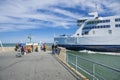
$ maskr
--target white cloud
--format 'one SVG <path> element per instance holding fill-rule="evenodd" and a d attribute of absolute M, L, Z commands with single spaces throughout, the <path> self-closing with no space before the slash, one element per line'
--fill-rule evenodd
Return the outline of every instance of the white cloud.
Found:
<path fill-rule="evenodd" d="M 120 1 L 113 1 L 107 2 L 109 1 L 104 1 L 104 5 L 105 5 L 108 10 L 109 8 L 108 12 L 113 13 L 117 14 L 115 15 L 120 15 Z"/>
<path fill-rule="evenodd" d="M 0 24 L 0 32 L 3 31 L 12 31 L 22 29 L 30 29 L 37 28 L 41 27 L 37 25 L 41 25 L 50 27 L 54 27 L 63 26 L 65 28 L 69 28 L 69 25 L 73 25 L 77 24 L 74 22 L 79 18 L 83 16 L 83 13 L 78 12 L 76 13 L 72 11 L 64 9 L 58 8 L 60 7 L 64 7 L 75 8 L 79 10 L 84 10 L 82 11 L 90 12 L 95 10 L 95 4 L 97 4 L 98 10 L 101 14 L 106 13 L 106 11 L 107 9 L 107 12 L 114 13 L 114 15 L 119 15 L 120 13 L 120 8 L 119 6 L 120 2 L 119 0 L 113 1 L 115 0 L 103 0 L 105 1 L 97 0 L 64 0 L 6 0 L 4 1 L 0 1 L 0 23 L 12 23 L 10 24 Z M 43 13 L 36 12 L 37 9 L 44 9 L 53 12 L 53 13 L 56 12 L 63 15 L 67 16 L 70 18 L 65 18 L 51 13 L 47 14 L 43 12 Z M 50 22 L 54 23 L 50 25 L 36 22 L 29 22 L 28 18 L 42 20 Z M 22 19 L 14 19 L 7 16 L 11 16 L 20 18 Z M 12 25 L 15 24 L 17 23 L 22 24 L 20 25 Z M 52 7 L 51 9 L 51 6 L 60 6 L 58 7 Z M 21 25 L 23 24 L 25 24 L 25 25 Z"/>
<path fill-rule="evenodd" d="M 118 15 L 120 14 L 120 9 L 119 4 L 120 6 L 120 0 L 102 0 L 104 1 L 98 0 L 86 0 L 88 1 L 84 0 L 64 0 L 66 1 L 61 1 L 62 4 L 63 2 L 63 6 L 72 7 L 76 7 L 76 6 L 80 9 L 84 10 L 88 10 L 88 12 L 95 11 L 95 5 L 97 4 L 99 14 L 100 13 L 104 13 L 108 11 L 110 12 L 114 12 L 117 16 Z M 105 6 L 106 8 L 107 9 L 104 8 Z"/>
<path fill-rule="evenodd" d="M 78 19 L 78 18 L 82 16 L 79 15 L 65 10 L 59 9 L 54 9 L 53 11 L 63 14 L 72 18 Z"/>

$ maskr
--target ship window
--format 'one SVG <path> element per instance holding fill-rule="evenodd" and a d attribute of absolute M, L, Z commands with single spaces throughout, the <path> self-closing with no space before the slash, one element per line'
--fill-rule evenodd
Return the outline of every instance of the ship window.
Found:
<path fill-rule="evenodd" d="M 81 34 L 83 35 L 88 35 L 88 31 L 86 31 Z"/>
<path fill-rule="evenodd" d="M 120 27 L 120 24 L 116 24 L 115 27 Z"/>
<path fill-rule="evenodd" d="M 79 33 L 76 35 L 79 36 Z"/>
<path fill-rule="evenodd" d="M 100 26 L 97 26 L 97 28 L 100 28 Z"/>
<path fill-rule="evenodd" d="M 107 25 L 107 28 L 110 28 L 110 25 Z"/>
<path fill-rule="evenodd" d="M 97 23 L 100 23 L 100 21 L 97 21 Z"/>
<path fill-rule="evenodd" d="M 103 23 L 105 23 L 105 20 L 103 20 Z"/>
<path fill-rule="evenodd" d="M 108 30 L 108 33 L 111 34 L 112 34 L 112 30 Z"/>
<path fill-rule="evenodd" d="M 108 19 L 106 20 L 101 20 L 100 23 L 106 23 L 111 21 Z"/>
<path fill-rule="evenodd" d="M 118 27 L 118 24 L 116 24 L 115 27 Z"/>
<path fill-rule="evenodd" d="M 106 20 L 106 22 L 110 22 L 110 20 Z"/>
<path fill-rule="evenodd" d="M 106 28 L 104 25 L 103 28 Z"/>
<path fill-rule="evenodd" d="M 88 31 L 87 31 L 83 34 L 87 35 L 88 33 Z"/>
<path fill-rule="evenodd" d="M 99 22 L 102 23 L 102 20 Z"/>
<path fill-rule="evenodd" d="M 116 22 L 120 21 L 120 18 L 116 18 L 115 20 Z"/>

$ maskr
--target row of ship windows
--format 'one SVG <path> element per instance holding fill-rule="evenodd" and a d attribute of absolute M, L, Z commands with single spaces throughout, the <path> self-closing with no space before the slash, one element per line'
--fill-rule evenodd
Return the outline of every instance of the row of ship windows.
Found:
<path fill-rule="evenodd" d="M 116 18 L 115 20 L 116 22 L 120 21 L 120 18 Z"/>
<path fill-rule="evenodd" d="M 91 24 L 102 23 L 107 23 L 111 21 L 109 20 L 100 20 L 98 21 L 93 21 L 87 22 L 87 24 Z"/>
<path fill-rule="evenodd" d="M 107 23 L 111 21 L 108 19 L 107 20 L 103 20 L 95 21 L 91 21 L 87 22 L 87 24 L 91 24 L 102 23 Z M 115 21 L 116 22 L 120 21 L 120 18 L 116 18 Z M 78 20 L 78 22 L 84 22 L 86 20 Z"/>
<path fill-rule="evenodd" d="M 91 21 L 86 24 L 90 24 L 103 23 L 107 23 L 111 21 L 109 20 L 101 20 L 97 21 Z M 115 20 L 116 22 L 120 21 L 120 18 L 116 18 Z"/>
<path fill-rule="evenodd" d="M 81 22 L 79 23 L 84 22 L 87 20 L 79 20 L 77 21 L 78 23 Z"/>
<path fill-rule="evenodd" d="M 120 24 L 116 24 L 115 27 L 119 27 L 120 29 Z"/>
<path fill-rule="evenodd" d="M 91 29 L 104 28 L 110 28 L 110 25 L 104 25 L 102 26 L 97 26 L 87 27 L 82 28 L 84 29 Z M 116 24 L 115 27 L 119 27 L 120 29 L 120 24 Z"/>
<path fill-rule="evenodd" d="M 83 35 L 88 35 L 89 33 L 90 32 L 86 31 L 81 34 Z M 108 34 L 112 34 L 112 30 L 108 30 Z M 93 31 L 93 34 L 95 34 L 95 31 Z"/>
<path fill-rule="evenodd" d="M 86 29 L 92 29 L 103 28 L 110 28 L 110 25 L 104 25 L 100 26 L 94 26 L 88 27 L 84 27 L 83 30 Z"/>

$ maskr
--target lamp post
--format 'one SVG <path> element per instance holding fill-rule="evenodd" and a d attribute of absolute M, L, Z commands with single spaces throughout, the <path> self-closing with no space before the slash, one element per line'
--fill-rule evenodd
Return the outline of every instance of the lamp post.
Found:
<path fill-rule="evenodd" d="M 30 44 L 32 41 L 31 33 L 28 37 Z"/>

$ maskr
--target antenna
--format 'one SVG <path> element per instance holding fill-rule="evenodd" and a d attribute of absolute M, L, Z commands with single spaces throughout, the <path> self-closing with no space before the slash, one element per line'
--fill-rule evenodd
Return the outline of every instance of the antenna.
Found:
<path fill-rule="evenodd" d="M 97 4 L 95 4 L 95 10 L 97 13 L 98 9 L 97 11 L 98 7 L 97 9 Z"/>
<path fill-rule="evenodd" d="M 94 16 L 95 19 L 98 19 L 99 15 L 98 17 L 97 7 L 97 4 L 95 4 L 95 12 L 92 12 L 88 14 Z"/>

